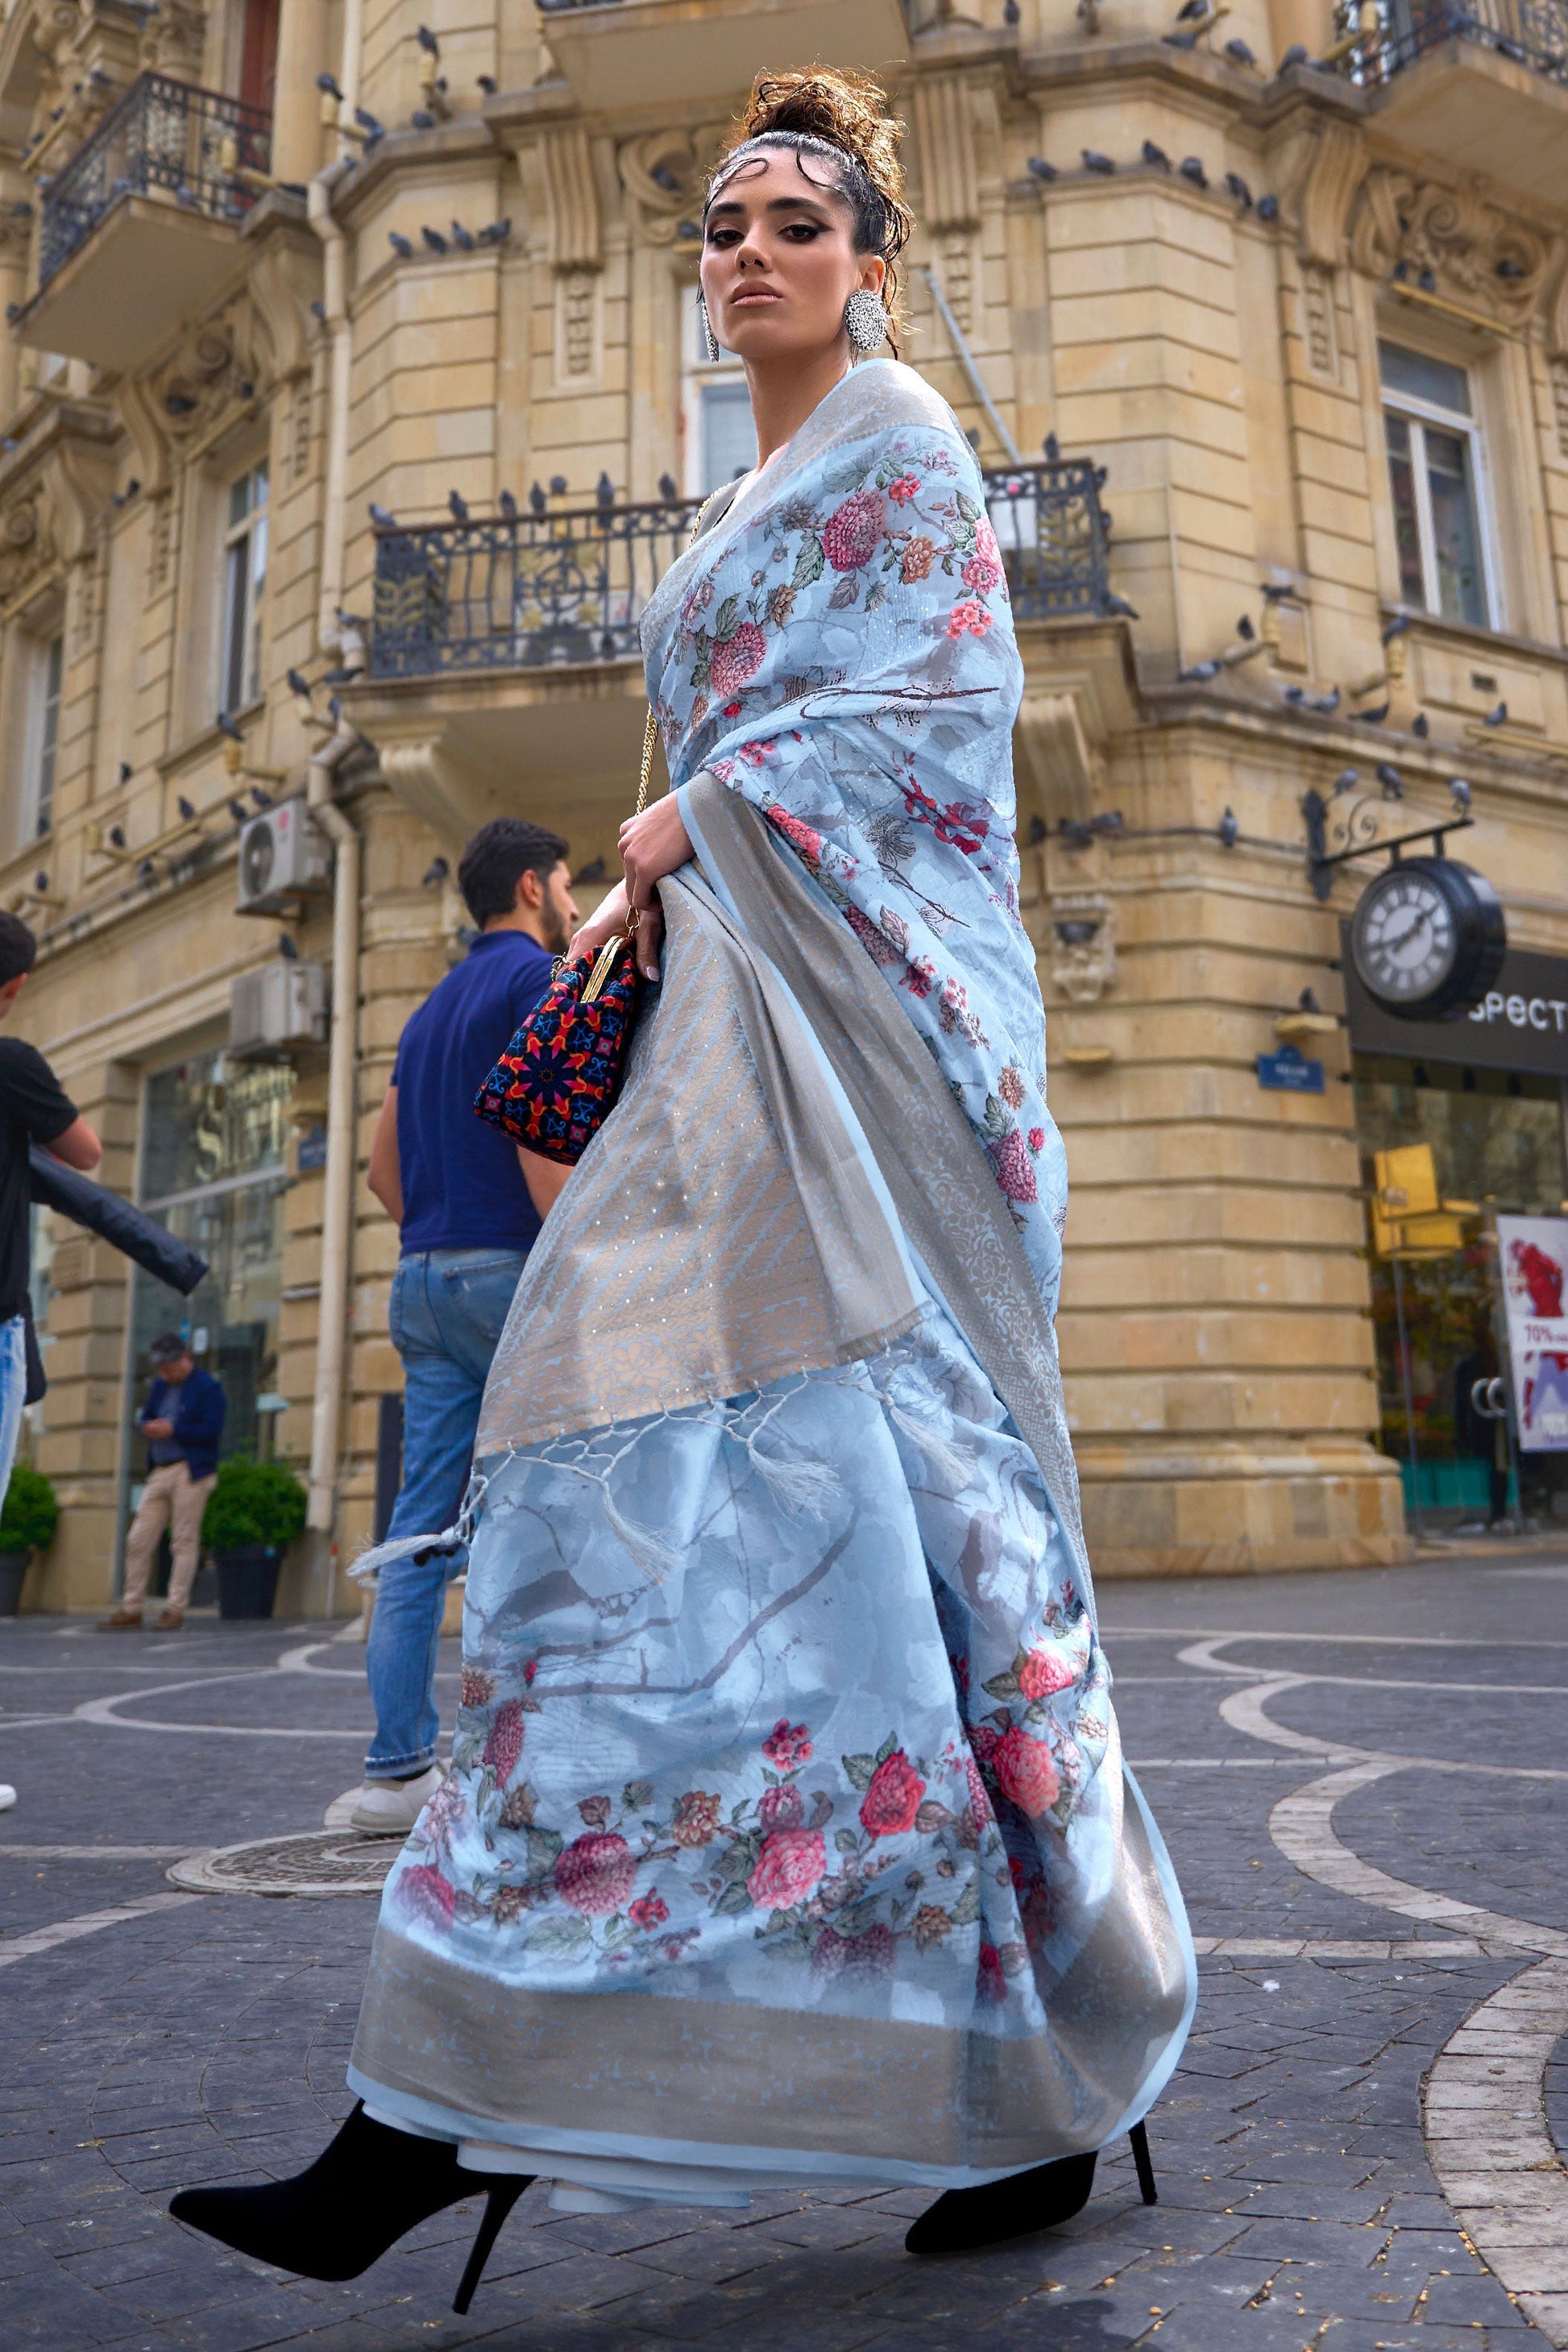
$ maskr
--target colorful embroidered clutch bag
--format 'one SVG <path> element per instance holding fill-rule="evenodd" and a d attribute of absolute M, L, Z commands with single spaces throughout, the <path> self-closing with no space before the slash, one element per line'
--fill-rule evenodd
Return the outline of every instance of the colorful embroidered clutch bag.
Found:
<path fill-rule="evenodd" d="M 616 938 L 606 942 L 590 971 L 584 963 L 559 962 L 545 996 L 521 1026 L 475 1097 L 476 1113 L 529 1150 L 566 1165 L 574 1165 L 609 1112 L 621 1087 L 640 984 L 631 940 Z"/>

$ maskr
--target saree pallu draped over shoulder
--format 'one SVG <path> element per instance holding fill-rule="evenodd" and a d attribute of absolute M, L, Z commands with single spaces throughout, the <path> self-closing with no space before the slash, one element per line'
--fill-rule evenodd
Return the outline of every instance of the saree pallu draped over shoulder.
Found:
<path fill-rule="evenodd" d="M 1009 733 L 1020 687 L 1003 574 L 972 453 L 946 407 L 910 372 L 886 361 L 858 368 L 673 570 L 644 625 L 650 687 L 697 861 L 660 886 L 667 924 L 662 984 L 641 1017 L 622 1097 L 553 1208 L 523 1276 L 489 1382 L 476 1454 L 488 1482 L 470 1557 L 454 1767 L 388 1879 L 350 2080 L 379 2116 L 526 2158 L 529 2168 L 623 2196 L 731 2203 L 777 2181 L 973 2183 L 1103 2143 L 1146 2111 L 1174 2065 L 1193 2014 L 1194 1968 L 1181 1897 L 1156 1828 L 1124 1765 L 1095 1622 L 1052 1328 L 1066 1179 L 1044 1097 L 1044 1013 L 1018 913 Z"/>

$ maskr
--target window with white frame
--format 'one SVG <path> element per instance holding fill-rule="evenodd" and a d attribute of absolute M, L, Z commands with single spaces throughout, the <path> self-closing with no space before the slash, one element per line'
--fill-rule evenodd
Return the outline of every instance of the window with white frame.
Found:
<path fill-rule="evenodd" d="M 685 486 L 688 495 L 706 495 L 756 464 L 756 439 L 746 381 L 740 362 L 726 352 L 713 362 L 707 356 L 697 298 L 695 286 L 683 294 Z"/>
<path fill-rule="evenodd" d="M 51 832 L 57 762 L 63 666 L 63 636 L 57 635 L 46 640 L 36 640 L 29 649 L 23 809 L 24 839 L 37 839 Z"/>
<path fill-rule="evenodd" d="M 1470 381 L 1463 367 L 1385 341 L 1379 347 L 1385 433 L 1402 602 L 1446 618 L 1483 627 L 1496 626 L 1497 614 L 1486 544 L 1481 439 L 1472 410 Z"/>
<path fill-rule="evenodd" d="M 268 554 L 268 479 L 265 462 L 250 469 L 229 486 L 225 545 L 225 593 L 219 703 L 222 709 L 232 712 L 257 699 L 261 690 L 261 623 Z"/>

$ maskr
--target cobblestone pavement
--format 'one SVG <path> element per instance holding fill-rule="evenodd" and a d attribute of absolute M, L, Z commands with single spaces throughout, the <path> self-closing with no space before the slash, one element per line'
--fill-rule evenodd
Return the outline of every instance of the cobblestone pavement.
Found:
<path fill-rule="evenodd" d="M 1124 2143 L 1103 2162 L 1089 2208 L 1067 2228 L 954 2262 L 918 2263 L 900 2245 L 920 2194 L 770 2197 L 742 2219 L 667 2210 L 643 2220 L 548 2217 L 538 2190 L 518 2206 L 468 2319 L 448 2310 L 471 2213 L 439 2216 L 352 2285 L 301 2283 L 220 2251 L 165 2218 L 176 2185 L 289 2172 L 311 2158 L 349 2104 L 342 2081 L 374 1908 L 370 1899 L 180 1894 L 164 1872 L 185 1851 L 319 1827 L 324 1804 L 354 1779 L 368 1715 L 359 1649 L 312 1628 L 194 1622 L 180 1637 L 101 1635 L 72 1621 L 0 1621 L 0 1772 L 21 1790 L 0 1832 L 0 2345 L 226 2352 L 282 2344 L 352 2352 L 483 2342 L 544 2352 L 634 2352 L 709 2342 L 730 2352 L 986 2352 L 993 2347 L 1175 2352 L 1482 2352 L 1568 2341 L 1568 1893 L 1563 1877 L 1568 1566 L 1442 1561 L 1396 1572 L 1109 1587 L 1102 1604 L 1125 1741 L 1174 1852 L 1203 1957 L 1198 2019 L 1182 2069 L 1149 2122 L 1162 2201 L 1141 2205 Z M 448 1717 L 456 1657 L 442 1659 Z"/>

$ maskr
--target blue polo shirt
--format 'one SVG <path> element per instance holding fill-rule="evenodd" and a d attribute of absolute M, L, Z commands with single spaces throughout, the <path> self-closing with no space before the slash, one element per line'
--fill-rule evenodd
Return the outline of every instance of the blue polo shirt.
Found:
<path fill-rule="evenodd" d="M 510 1138 L 475 1116 L 474 1097 L 524 1018 L 534 1010 L 548 988 L 553 959 L 536 940 L 515 929 L 480 933 L 462 961 L 405 1024 L 391 1081 L 397 1090 L 397 1135 L 404 1211 L 400 1245 L 405 1255 L 429 1250 L 493 1248 L 527 1252 L 542 1229 Z"/>

